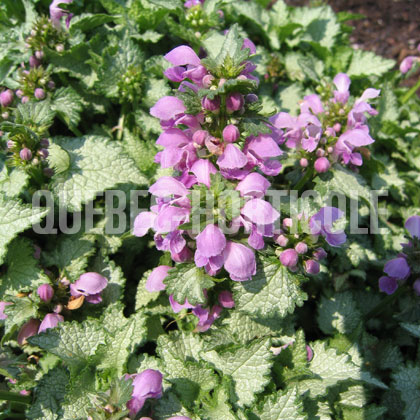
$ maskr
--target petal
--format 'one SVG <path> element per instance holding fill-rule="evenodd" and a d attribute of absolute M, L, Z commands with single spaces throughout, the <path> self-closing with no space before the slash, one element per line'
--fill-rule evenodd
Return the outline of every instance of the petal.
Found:
<path fill-rule="evenodd" d="M 396 279 L 385 276 L 381 276 L 379 280 L 379 289 L 389 295 L 393 294 L 397 289 L 398 287 L 398 283 Z"/>
<path fill-rule="evenodd" d="M 370 144 L 374 142 L 374 139 L 365 131 L 361 129 L 355 129 L 353 130 L 349 130 L 344 133 L 340 136 L 339 141 L 349 144 L 355 147 L 365 146 Z"/>
<path fill-rule="evenodd" d="M 339 92 L 344 92 L 348 91 L 351 83 L 351 81 L 347 74 L 343 73 L 338 73 L 333 80 L 333 82 L 337 88 Z"/>
<path fill-rule="evenodd" d="M 185 68 L 181 66 L 177 66 L 169 68 L 168 69 L 164 71 L 164 75 L 170 80 L 174 82 L 180 82 L 184 80 L 183 72 L 184 73 L 185 72 Z"/>
<path fill-rule="evenodd" d="M 305 96 L 304 99 L 303 103 L 301 105 L 301 112 L 304 113 L 309 113 L 311 109 L 314 114 L 319 114 L 324 112 L 324 111 L 320 97 L 316 94 L 310 94 L 312 95 Z"/>
<path fill-rule="evenodd" d="M 73 285 L 74 289 L 85 296 L 99 293 L 107 287 L 108 283 L 107 279 L 101 275 L 95 272 L 88 272 L 81 275 L 77 281 Z"/>
<path fill-rule="evenodd" d="M 156 144 L 165 147 L 180 147 L 189 144 L 190 140 L 185 133 L 181 130 L 177 128 L 171 128 L 164 131 L 159 137 L 156 142 Z"/>
<path fill-rule="evenodd" d="M 272 207 L 271 204 L 264 200 L 260 199 L 252 199 L 247 201 L 244 206 L 241 210 L 241 214 L 248 218 L 251 222 L 261 225 L 265 225 L 274 223 L 280 216 L 279 212 Z"/>
<path fill-rule="evenodd" d="M 265 248 L 264 247 L 264 241 L 263 237 L 253 225 L 250 236 L 248 238 L 248 244 L 253 248 L 257 250 Z"/>
<path fill-rule="evenodd" d="M 136 217 L 134 221 L 134 225 L 133 232 L 134 235 L 140 237 L 146 235 L 149 229 L 153 228 L 155 222 L 156 216 L 156 214 L 151 212 L 143 212 L 136 216 Z"/>
<path fill-rule="evenodd" d="M 168 197 L 172 195 L 179 196 L 186 196 L 188 193 L 188 189 L 179 181 L 172 177 L 168 176 L 165 176 L 160 178 L 149 188 L 149 192 L 158 197 Z"/>
<path fill-rule="evenodd" d="M 151 273 L 148 278 L 145 286 L 146 290 L 150 292 L 156 292 L 164 290 L 166 286 L 163 282 L 163 280 L 167 277 L 168 273 L 168 272 L 171 268 L 170 266 L 162 265 L 157 267 L 151 272 Z"/>
<path fill-rule="evenodd" d="M 249 248 L 244 245 L 234 242 L 228 241 L 225 248 L 223 255 L 225 261 L 224 266 L 230 275 L 231 279 L 235 281 L 245 281 L 251 279 L 252 276 L 256 274 L 256 262 L 254 252 Z"/>
<path fill-rule="evenodd" d="M 416 215 L 412 216 L 408 219 L 407 220 L 405 224 L 405 227 L 413 238 L 416 237 L 420 239 L 420 216 Z"/>
<path fill-rule="evenodd" d="M 255 154 L 259 159 L 265 159 L 282 155 L 282 151 L 272 137 L 266 134 L 262 134 L 257 137 L 252 139 L 248 144 L 246 150 Z"/>
<path fill-rule="evenodd" d="M 237 184 L 236 190 L 240 192 L 241 196 L 252 196 L 256 198 L 262 198 L 271 184 L 265 177 L 255 172 L 249 174 L 241 181 Z"/>
<path fill-rule="evenodd" d="M 380 94 L 381 90 L 373 89 L 374 88 L 369 88 L 365 90 L 362 95 L 356 102 L 356 103 L 361 102 L 378 97 Z"/>
<path fill-rule="evenodd" d="M 247 164 L 248 162 L 246 155 L 241 151 L 233 144 L 228 144 L 225 149 L 223 154 L 218 158 L 217 163 L 221 169 L 236 169 L 241 168 Z"/>
<path fill-rule="evenodd" d="M 162 168 L 169 168 L 174 166 L 180 162 L 183 156 L 184 151 L 175 147 L 169 147 L 162 151 L 162 152 L 160 156 L 160 164 Z"/>
<path fill-rule="evenodd" d="M 186 45 L 182 45 L 173 49 L 163 57 L 168 61 L 175 66 L 180 66 L 188 64 L 200 65 L 200 59 L 194 51 L 193 49 Z"/>
<path fill-rule="evenodd" d="M 208 224 L 204 229 L 196 238 L 197 248 L 200 254 L 208 258 L 216 256 L 221 254 L 226 245 L 226 240 L 225 236 L 222 231 L 219 227 L 213 224 Z"/>
<path fill-rule="evenodd" d="M 260 162 L 259 167 L 260 169 L 265 175 L 270 176 L 276 176 L 280 173 L 282 166 L 282 165 L 279 161 L 270 159 L 267 159 L 262 162 Z"/>
<path fill-rule="evenodd" d="M 44 332 L 45 331 L 50 328 L 55 328 L 58 324 L 59 322 L 63 322 L 64 320 L 63 316 L 55 313 L 50 313 L 46 315 L 45 316 L 39 327 L 38 333 Z"/>
<path fill-rule="evenodd" d="M 185 208 L 178 207 L 172 206 L 168 206 L 160 211 L 156 219 L 155 226 L 155 231 L 158 233 L 166 233 L 171 232 L 177 229 L 179 225 L 188 221 L 190 212 L 190 210 Z"/>
<path fill-rule="evenodd" d="M 198 182 L 203 184 L 210 188 L 210 174 L 214 174 L 217 173 L 217 170 L 213 164 L 207 159 L 198 159 L 192 166 L 190 170 L 196 177 Z"/>
<path fill-rule="evenodd" d="M 385 264 L 384 271 L 387 275 L 396 279 L 401 279 L 401 280 L 405 279 L 409 276 L 410 272 L 410 268 L 405 258 L 403 257 L 399 257 L 389 261 Z"/>
<path fill-rule="evenodd" d="M 155 117 L 165 121 L 169 120 L 173 118 L 177 115 L 182 114 L 187 110 L 182 100 L 176 97 L 172 96 L 165 96 L 158 100 L 156 104 L 150 109 L 150 114 Z"/>
<path fill-rule="evenodd" d="M 172 294 L 169 297 L 169 301 L 173 311 L 175 312 L 173 313 L 177 313 L 184 309 L 189 309 L 194 308 L 194 305 L 189 304 L 188 299 L 187 301 L 186 299 L 184 304 L 181 304 L 175 301 Z"/>
<path fill-rule="evenodd" d="M 134 377 L 133 384 L 134 389 L 132 395 L 136 398 L 160 398 L 162 394 L 162 374 L 157 370 L 147 369 Z"/>
<path fill-rule="evenodd" d="M 345 233 L 343 232 L 336 232 L 332 233 L 327 233 L 325 237 L 325 238 L 327 242 L 330 246 L 336 247 L 340 246 L 345 243 L 347 238 Z"/>
<path fill-rule="evenodd" d="M 218 300 L 222 307 L 227 308 L 233 308 L 235 305 L 235 301 L 234 303 L 233 297 L 231 292 L 227 290 L 223 290 L 225 291 L 220 292 L 218 296 Z"/>

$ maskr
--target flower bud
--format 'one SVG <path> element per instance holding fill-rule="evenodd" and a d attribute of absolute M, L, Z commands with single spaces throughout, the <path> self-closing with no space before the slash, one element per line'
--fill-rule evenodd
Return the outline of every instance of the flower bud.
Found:
<path fill-rule="evenodd" d="M 56 47 L 56 51 L 60 53 L 64 51 L 64 46 L 62 44 L 58 44 Z"/>
<path fill-rule="evenodd" d="M 310 346 L 306 345 L 307 359 L 307 361 L 311 361 L 313 357 L 313 351 Z"/>
<path fill-rule="evenodd" d="M 49 140 L 46 138 L 42 138 L 40 141 L 40 145 L 44 148 L 48 148 L 49 146 Z"/>
<path fill-rule="evenodd" d="M 8 140 L 7 143 L 7 148 L 10 149 L 14 148 L 16 144 L 14 141 L 10 140 Z"/>
<path fill-rule="evenodd" d="M 321 260 L 327 257 L 327 255 L 326 251 L 322 248 L 317 248 L 313 253 L 313 257 L 317 260 Z"/>
<path fill-rule="evenodd" d="M 23 95 L 23 91 L 20 89 L 18 89 L 15 93 L 18 98 L 21 98 Z"/>
<path fill-rule="evenodd" d="M 231 143 L 232 143 L 239 139 L 240 135 L 239 129 L 235 126 L 235 125 L 231 124 L 225 127 L 222 134 L 223 134 L 223 138 L 226 142 Z"/>
<path fill-rule="evenodd" d="M 292 227 L 293 223 L 293 220 L 290 218 L 284 218 L 282 223 L 283 225 L 283 227 L 288 228 Z"/>
<path fill-rule="evenodd" d="M 35 56 L 31 56 L 29 59 L 29 64 L 31 68 L 35 68 L 40 66 L 41 63 L 40 62 Z"/>
<path fill-rule="evenodd" d="M 48 177 L 52 177 L 54 174 L 54 172 L 52 168 L 44 168 L 43 171 L 44 175 Z"/>
<path fill-rule="evenodd" d="M 17 341 L 20 346 L 21 346 L 27 343 L 26 339 L 37 334 L 39 329 L 40 321 L 36 319 L 31 319 L 25 323 L 21 328 L 18 334 Z"/>
<path fill-rule="evenodd" d="M 54 290 L 50 284 L 45 283 L 38 287 L 37 292 L 40 298 L 45 302 L 49 302 L 52 298 L 54 295 Z"/>
<path fill-rule="evenodd" d="M 235 305 L 232 294 L 230 291 L 224 290 L 226 291 L 223 291 L 219 294 L 218 299 L 221 306 L 225 308 L 233 308 Z"/>
<path fill-rule="evenodd" d="M 9 117 L 9 113 L 7 112 L 3 112 L 2 114 L 2 118 L 5 120 L 7 120 Z"/>
<path fill-rule="evenodd" d="M 203 130 L 197 130 L 193 135 L 192 137 L 194 145 L 195 144 L 201 146 L 203 145 L 205 141 L 209 134 L 207 131 Z"/>
<path fill-rule="evenodd" d="M 4 311 L 5 307 L 12 304 L 13 303 L 2 301 L 0 301 L 0 320 L 4 320 L 7 319 L 8 315 L 4 313 Z"/>
<path fill-rule="evenodd" d="M 246 102 L 249 103 L 253 103 L 258 101 L 258 96 L 255 94 L 247 94 L 245 98 Z"/>
<path fill-rule="evenodd" d="M 299 162 L 300 166 L 304 168 L 306 168 L 308 165 L 308 160 L 305 158 L 301 158 Z"/>
<path fill-rule="evenodd" d="M 310 274 L 318 274 L 320 270 L 320 266 L 318 262 L 314 260 L 308 260 L 306 261 L 305 262 L 305 271 Z"/>
<path fill-rule="evenodd" d="M 41 100 L 45 98 L 45 91 L 41 88 L 36 88 L 34 94 L 35 98 L 39 100 Z"/>
<path fill-rule="evenodd" d="M 339 132 L 341 129 L 341 124 L 339 123 L 335 123 L 333 127 L 333 128 L 335 132 Z"/>
<path fill-rule="evenodd" d="M 214 76 L 208 74 L 204 76 L 202 80 L 202 84 L 204 88 L 209 88 L 211 86 L 214 79 Z"/>
<path fill-rule="evenodd" d="M 51 80 L 49 81 L 48 82 L 47 87 L 51 90 L 53 90 L 55 87 L 55 82 Z"/>
<path fill-rule="evenodd" d="M 49 151 L 47 149 L 43 148 L 39 150 L 39 154 L 42 158 L 46 159 L 49 155 Z"/>
<path fill-rule="evenodd" d="M 3 107 L 7 107 L 11 105 L 13 101 L 13 91 L 9 89 L 0 93 L 0 105 Z"/>
<path fill-rule="evenodd" d="M 298 242 L 300 243 L 296 244 L 295 249 L 297 253 L 302 255 L 306 253 L 308 251 L 308 247 L 306 243 L 304 242 Z"/>
<path fill-rule="evenodd" d="M 285 247 L 289 241 L 287 237 L 281 234 L 282 235 L 279 235 L 275 241 L 276 243 L 282 247 Z"/>
<path fill-rule="evenodd" d="M 321 157 L 325 155 L 325 151 L 322 149 L 318 148 L 316 151 L 316 155 L 317 157 Z"/>
<path fill-rule="evenodd" d="M 27 96 L 23 96 L 21 99 L 22 104 L 26 104 L 29 100 L 29 97 Z"/>
<path fill-rule="evenodd" d="M 22 149 L 19 154 L 21 159 L 25 161 L 29 161 L 32 157 L 32 153 L 31 150 L 25 147 L 25 148 Z"/>
<path fill-rule="evenodd" d="M 336 134 L 335 130 L 331 127 L 327 127 L 325 131 L 325 135 L 329 137 L 335 137 L 336 135 Z"/>
<path fill-rule="evenodd" d="M 65 307 L 61 304 L 57 304 L 53 309 L 54 314 L 55 313 L 59 313 L 57 314 L 61 313 L 64 308 Z"/>
<path fill-rule="evenodd" d="M 281 263 L 285 266 L 288 267 L 294 267 L 297 265 L 298 261 L 298 256 L 297 252 L 293 249 L 287 249 L 281 253 L 279 258 Z"/>
<path fill-rule="evenodd" d="M 330 146 L 327 148 L 327 152 L 331 154 L 332 152 L 333 154 L 334 148 L 331 146 Z"/>
<path fill-rule="evenodd" d="M 328 159 L 324 157 L 320 157 L 315 161 L 314 166 L 315 170 L 319 173 L 323 173 L 328 171 L 330 167 L 330 163 Z"/>
<path fill-rule="evenodd" d="M 217 95 L 214 99 L 209 99 L 206 97 L 205 96 L 202 100 L 202 104 L 203 108 L 209 111 L 214 112 L 219 110 L 220 106 L 220 99 Z"/>
<path fill-rule="evenodd" d="M 35 52 L 35 56 L 38 60 L 42 60 L 44 56 L 44 52 L 40 50 Z"/>
<path fill-rule="evenodd" d="M 227 96 L 226 101 L 226 106 L 228 113 L 232 113 L 232 112 L 240 110 L 244 104 L 244 100 L 243 96 L 239 93 L 232 93 Z"/>

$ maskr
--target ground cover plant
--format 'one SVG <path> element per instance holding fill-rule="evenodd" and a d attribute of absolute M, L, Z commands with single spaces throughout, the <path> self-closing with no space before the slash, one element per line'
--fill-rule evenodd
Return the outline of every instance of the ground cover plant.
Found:
<path fill-rule="evenodd" d="M 53 0 L 4 0 L 0 5 L 0 313 L 2 335 L 0 353 L 0 395 L 1 419 L 284 420 L 420 419 L 420 136 L 420 101 L 416 94 L 420 82 L 408 89 L 403 83 L 420 68 L 420 51 L 400 63 L 350 46 L 351 27 L 346 22 L 359 16 L 335 12 L 323 1 L 308 7 L 290 7 L 282 1 L 178 0 Z"/>

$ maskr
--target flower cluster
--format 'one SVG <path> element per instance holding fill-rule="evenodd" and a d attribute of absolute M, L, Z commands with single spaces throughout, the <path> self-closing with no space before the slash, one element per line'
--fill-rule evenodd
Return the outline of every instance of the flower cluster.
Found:
<path fill-rule="evenodd" d="M 388 275 L 380 277 L 379 282 L 379 289 L 389 295 L 393 294 L 398 288 L 400 283 L 404 283 L 409 280 L 411 276 L 418 277 L 412 282 L 412 286 L 416 295 L 420 296 L 420 216 L 415 215 L 407 219 L 405 226 L 410 235 L 409 242 L 402 244 L 403 250 L 397 257 L 387 262 L 384 267 L 384 272 Z"/>
<path fill-rule="evenodd" d="M 369 99 L 377 98 L 381 91 L 369 88 L 364 91 L 361 97 L 353 102 L 349 101 L 350 95 L 349 89 L 351 82 L 349 77 L 345 73 L 340 73 L 333 79 L 335 90 L 329 85 L 322 94 L 322 98 L 316 94 L 305 96 L 300 106 L 300 114 L 297 118 L 284 112 L 282 112 L 272 117 L 271 121 L 276 128 L 283 131 L 282 136 L 287 147 L 294 150 L 302 168 L 312 168 L 319 173 L 327 172 L 333 162 L 337 162 L 355 168 L 363 164 L 362 154 L 368 156 L 368 151 L 363 147 L 375 142 L 369 134 L 366 115 L 376 115 L 377 111 L 368 103 Z"/>
<path fill-rule="evenodd" d="M 50 328 L 56 327 L 58 323 L 64 321 L 64 314 L 81 307 L 84 301 L 95 304 L 102 302 L 101 293 L 107 286 L 108 282 L 106 278 L 95 272 L 88 272 L 81 275 L 77 281 L 73 283 L 64 278 L 55 285 L 48 283 L 44 283 L 37 288 L 37 294 L 40 300 L 40 311 L 46 313 L 42 320 L 33 318 L 26 322 L 20 329 L 17 340 L 19 345 L 24 345 L 27 338 L 45 331 Z M 4 312 L 6 307 L 13 304 L 12 302 L 0 302 L 0 320 L 7 319 L 8 315 Z"/>
<path fill-rule="evenodd" d="M 299 214 L 295 220 L 288 218 L 283 219 L 281 233 L 275 236 L 275 241 L 278 246 L 277 252 L 281 263 L 293 271 L 297 270 L 299 265 L 303 267 L 304 271 L 309 274 L 318 274 L 320 270 L 319 261 L 325 258 L 327 254 L 324 248 L 319 246 L 319 236 L 323 237 L 330 246 L 337 247 L 345 243 L 346 239 L 346 234 L 341 230 L 333 230 L 333 226 L 336 221 L 344 216 L 343 212 L 337 208 L 331 207 L 323 207 L 315 214 L 308 219 L 303 214 Z"/>

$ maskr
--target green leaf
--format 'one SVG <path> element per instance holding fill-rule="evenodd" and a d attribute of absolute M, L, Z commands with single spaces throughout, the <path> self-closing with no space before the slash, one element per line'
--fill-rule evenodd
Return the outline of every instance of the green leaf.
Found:
<path fill-rule="evenodd" d="M 296 306 L 302 306 L 304 301 L 308 296 L 301 290 L 300 285 L 304 281 L 304 277 L 298 274 L 293 273 L 283 266 L 276 257 L 261 257 L 257 269 L 257 274 L 253 277 L 251 281 L 235 283 L 233 287 L 234 299 L 237 309 L 253 316 L 270 318 L 275 315 L 282 317 L 293 312 Z"/>
<path fill-rule="evenodd" d="M 70 155 L 63 149 L 59 145 L 55 144 L 51 144 L 49 148 L 49 155 L 47 159 L 50 167 L 54 170 L 55 174 L 59 174 L 64 173 L 69 170 L 71 162 L 70 161 Z"/>
<path fill-rule="evenodd" d="M 51 102 L 47 100 L 43 100 L 45 101 L 35 102 L 31 101 L 24 104 L 19 104 L 16 111 L 16 117 L 15 121 L 16 123 L 25 125 L 32 129 L 37 127 L 39 131 L 43 131 L 49 127 L 52 124 L 55 114 L 54 110 L 52 109 Z"/>
<path fill-rule="evenodd" d="M 212 287 L 214 283 L 211 277 L 205 273 L 203 269 L 196 267 L 195 264 L 189 263 L 185 263 L 181 264 L 178 264 L 168 272 L 168 276 L 163 280 L 166 285 L 166 290 L 168 294 L 172 294 L 176 302 L 184 305 L 186 298 L 191 305 L 204 304 L 206 300 L 203 290 Z"/>
<path fill-rule="evenodd" d="M 394 67 L 395 61 L 381 57 L 370 51 L 366 51 L 359 49 L 353 51 L 353 55 L 350 62 L 349 66 L 346 72 L 349 76 L 381 76 Z"/>
<path fill-rule="evenodd" d="M 104 25 L 106 23 L 112 22 L 116 17 L 105 14 L 99 13 L 94 14 L 86 13 L 82 13 L 84 14 L 74 16 L 71 21 L 70 27 L 69 29 L 71 34 L 76 32 L 76 30 L 87 31 L 95 28 L 95 27 Z"/>
<path fill-rule="evenodd" d="M 228 390 L 223 386 L 219 386 L 213 393 L 213 397 L 211 401 L 203 400 L 203 407 L 199 417 L 203 420 L 237 420 L 236 415 L 232 412 L 232 408 L 229 402 L 229 397 Z"/>
<path fill-rule="evenodd" d="M 395 372 L 391 375 L 393 380 L 393 385 L 400 393 L 401 398 L 405 404 L 404 415 L 406 419 L 416 419 L 420 417 L 420 367 L 409 363 L 406 365 L 402 366 Z"/>
<path fill-rule="evenodd" d="M 4 193 L 7 197 L 17 197 L 21 193 L 23 188 L 27 185 L 29 178 L 28 174 L 23 170 L 17 167 L 10 170 L 7 166 L 2 164 L 0 160 L 0 168 L 3 167 L 0 171 L 0 191 Z"/>
<path fill-rule="evenodd" d="M 57 420 L 61 418 L 62 412 L 62 405 L 68 381 L 68 374 L 64 368 L 60 367 L 56 367 L 43 376 L 39 381 L 34 391 L 34 401 L 26 414 L 28 419 L 37 420 Z"/>
<path fill-rule="evenodd" d="M 264 339 L 255 341 L 247 346 L 243 346 L 239 348 L 228 349 L 220 352 L 212 351 L 201 353 L 203 358 L 214 365 L 224 375 L 231 377 L 234 382 L 234 389 L 237 399 L 237 404 L 242 407 L 251 405 L 256 398 L 256 394 L 263 390 L 270 380 L 269 376 L 272 364 L 272 354 L 270 350 L 270 339 Z"/>
<path fill-rule="evenodd" d="M 322 296 L 318 306 L 318 314 L 317 319 L 320 329 L 326 334 L 333 335 L 337 332 L 345 334 L 351 334 L 357 327 L 362 319 L 362 315 L 358 308 L 351 292 L 344 292 L 342 293 L 337 293 L 329 299 L 324 296 Z"/>
<path fill-rule="evenodd" d="M 306 420 L 307 416 L 303 412 L 303 405 L 298 396 L 296 387 L 283 391 L 279 391 L 275 394 L 269 395 L 255 412 L 259 420 Z"/>
<path fill-rule="evenodd" d="M 82 204 L 94 198 L 98 192 L 115 187 L 119 184 L 130 183 L 138 185 L 147 185 L 147 181 L 137 168 L 133 160 L 125 154 L 120 144 L 103 137 L 95 136 L 86 136 L 77 138 L 61 137 L 53 140 L 70 155 L 70 166 L 68 171 L 53 175 L 51 188 L 58 199 L 61 206 L 67 207 L 70 211 L 81 211 Z"/>
<path fill-rule="evenodd" d="M 51 106 L 54 111 L 59 115 L 70 128 L 77 126 L 81 118 L 80 114 L 83 109 L 82 103 L 82 99 L 73 88 L 69 87 L 64 87 L 57 90 L 54 94 L 53 100 Z"/>
<path fill-rule="evenodd" d="M 30 344 L 35 345 L 54 354 L 63 360 L 70 368 L 77 369 L 85 367 L 89 358 L 94 355 L 99 346 L 106 344 L 106 335 L 102 324 L 97 320 L 86 320 L 82 323 L 74 322 L 70 322 L 59 323 L 57 327 L 35 336 L 28 338 Z"/>
<path fill-rule="evenodd" d="M 404 322 L 400 324 L 402 328 L 403 328 L 415 337 L 418 338 L 420 338 L 420 325 Z"/>
<path fill-rule="evenodd" d="M 33 208 L 27 204 L 23 204 L 20 200 L 12 198 L 7 198 L 2 194 L 0 192 L 0 263 L 2 263 L 4 259 L 7 244 L 19 233 L 29 228 L 34 224 L 39 223 L 42 219 L 49 211 L 49 209 L 41 208 Z"/>
<path fill-rule="evenodd" d="M 36 303 L 27 297 L 22 297 L 20 298 L 7 298 L 8 303 L 9 302 L 13 304 L 6 306 L 4 312 L 7 316 L 7 319 L 5 321 L 5 333 L 2 340 L 6 340 L 24 323 L 32 318 L 36 318 L 38 309 Z"/>
<path fill-rule="evenodd" d="M 13 295 L 19 292 L 24 292 L 31 291 L 43 283 L 48 283 L 49 281 L 48 277 L 42 272 L 38 265 L 39 261 L 33 257 L 35 250 L 30 241 L 24 238 L 16 238 L 9 246 L 5 262 L 7 266 L 7 272 L 1 277 L 0 286 L 0 296 L 4 296 L 5 293 Z"/>
<path fill-rule="evenodd" d="M 159 296 L 161 292 L 151 292 L 147 291 L 145 287 L 148 277 L 152 270 L 147 270 L 144 274 L 142 278 L 139 282 L 137 287 L 136 298 L 136 302 L 135 309 L 136 311 L 142 308 L 146 308 L 149 303 L 155 301 Z"/>

